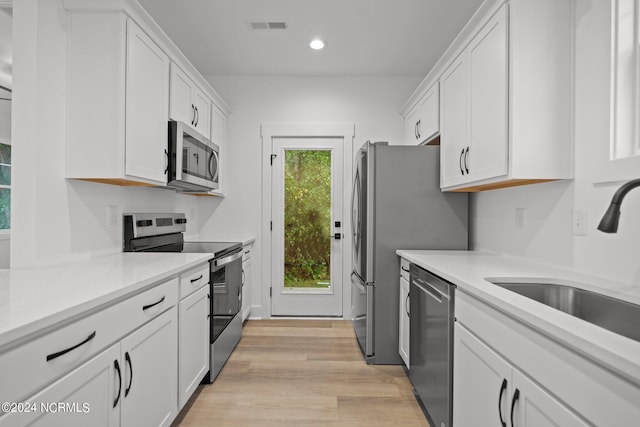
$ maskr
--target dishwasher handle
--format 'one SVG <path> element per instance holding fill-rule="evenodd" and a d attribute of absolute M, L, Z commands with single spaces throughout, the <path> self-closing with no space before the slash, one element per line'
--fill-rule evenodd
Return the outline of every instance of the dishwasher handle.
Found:
<path fill-rule="evenodd" d="M 443 293 L 428 282 L 422 279 L 418 278 L 412 278 L 412 283 L 422 291 L 429 295 L 439 303 L 442 303 L 444 299 L 449 300 L 450 296 Z"/>

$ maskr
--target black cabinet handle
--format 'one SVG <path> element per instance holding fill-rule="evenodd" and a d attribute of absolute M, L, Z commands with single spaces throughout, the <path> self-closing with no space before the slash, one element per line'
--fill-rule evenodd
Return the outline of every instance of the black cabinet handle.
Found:
<path fill-rule="evenodd" d="M 195 121 L 195 107 L 192 103 L 191 107 L 192 109 L 192 117 L 191 124 L 194 125 Z"/>
<path fill-rule="evenodd" d="M 193 107 L 195 108 L 195 124 L 196 128 L 199 122 L 199 113 L 197 107 Z"/>
<path fill-rule="evenodd" d="M 465 169 L 467 174 L 469 174 L 468 161 L 467 163 L 469 151 L 469 147 L 467 146 L 465 151 L 464 160 Z"/>
<path fill-rule="evenodd" d="M 502 427 L 507 427 L 505 422 L 503 419 L 501 403 L 502 403 L 502 399 L 503 395 L 506 390 L 507 386 L 507 380 L 505 379 L 504 378 L 500 389 L 498 403 L 498 409 L 500 420 Z"/>
<path fill-rule="evenodd" d="M 516 388 L 516 389 L 512 398 L 512 401 L 510 414 L 511 426 L 514 427 L 514 412 L 515 406 L 517 402 L 519 399 L 519 393 L 520 395 L 519 389 Z"/>
<path fill-rule="evenodd" d="M 410 293 L 408 293 L 405 299 L 405 311 L 408 317 L 410 317 L 409 304 Z"/>
<path fill-rule="evenodd" d="M 464 175 L 464 170 L 462 165 L 462 161 L 464 154 L 465 151 L 463 147 L 459 159 L 459 164 L 460 170 L 462 175 Z"/>
<path fill-rule="evenodd" d="M 79 343 L 73 346 L 55 353 L 50 354 L 46 356 L 46 361 L 50 361 L 70 352 L 92 340 L 96 335 L 96 331 L 93 331 L 86 339 Z"/>
<path fill-rule="evenodd" d="M 125 391 L 125 397 L 127 397 L 131 389 L 132 383 L 133 374 L 132 363 L 129 353 L 130 352 L 126 352 L 125 355 L 125 360 L 129 367 L 129 373 L 130 371 L 129 379 L 129 383 Z"/>
<path fill-rule="evenodd" d="M 154 303 L 147 305 L 143 306 L 142 309 L 144 311 L 157 305 L 161 303 L 165 300 L 165 296 L 164 295 L 161 299 Z"/>
<path fill-rule="evenodd" d="M 418 120 L 417 125 L 417 136 L 419 140 L 421 136 L 420 128 L 421 126 L 421 120 L 422 119 Z"/>
<path fill-rule="evenodd" d="M 165 149 L 164 151 L 166 159 L 166 166 L 164 172 L 165 176 L 168 172 L 169 162 L 169 158 L 168 151 Z"/>
<path fill-rule="evenodd" d="M 203 275 L 200 275 L 198 278 L 192 279 L 189 281 L 192 283 L 196 282 L 203 278 Z"/>
<path fill-rule="evenodd" d="M 405 269 L 402 265 L 401 267 L 401 270 L 406 272 L 410 272 L 410 270 L 409 269 Z"/>
<path fill-rule="evenodd" d="M 113 403 L 113 407 L 114 409 L 117 405 L 119 401 L 121 396 L 122 380 L 121 372 L 118 360 L 116 360 L 118 359 L 114 360 L 114 367 L 117 373 L 118 377 L 118 393 Z"/>

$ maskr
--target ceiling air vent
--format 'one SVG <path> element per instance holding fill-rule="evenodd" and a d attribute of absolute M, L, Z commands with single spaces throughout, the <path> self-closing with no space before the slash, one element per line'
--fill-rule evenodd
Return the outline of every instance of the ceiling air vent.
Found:
<path fill-rule="evenodd" d="M 249 27 L 252 31 L 259 30 L 283 30 L 287 29 L 287 23 L 283 21 L 263 21 L 257 22 L 250 22 Z"/>

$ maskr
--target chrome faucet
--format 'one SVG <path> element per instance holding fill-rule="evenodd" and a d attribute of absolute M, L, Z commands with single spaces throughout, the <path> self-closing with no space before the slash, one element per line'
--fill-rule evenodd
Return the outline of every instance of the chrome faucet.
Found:
<path fill-rule="evenodd" d="M 616 233 L 617 231 L 620 214 L 620 207 L 623 200 L 627 193 L 634 188 L 640 186 L 640 179 L 634 179 L 623 184 L 615 193 L 607 210 L 601 220 L 598 226 L 598 230 L 607 233 Z"/>

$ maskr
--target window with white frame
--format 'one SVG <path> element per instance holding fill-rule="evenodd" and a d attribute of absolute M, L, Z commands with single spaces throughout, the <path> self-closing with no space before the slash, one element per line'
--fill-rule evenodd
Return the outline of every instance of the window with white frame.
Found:
<path fill-rule="evenodd" d="M 611 129 L 610 160 L 623 159 L 640 155 L 640 0 L 612 0 L 612 46 Z"/>

